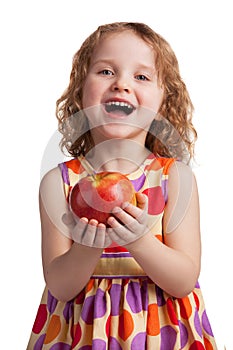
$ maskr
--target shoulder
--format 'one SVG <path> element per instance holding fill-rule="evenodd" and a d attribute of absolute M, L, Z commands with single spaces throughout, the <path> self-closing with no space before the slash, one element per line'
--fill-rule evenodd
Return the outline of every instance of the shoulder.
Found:
<path fill-rule="evenodd" d="M 191 168 L 187 165 L 183 163 L 179 162 L 175 162 L 171 167 L 169 171 L 168 184 L 168 197 L 167 204 L 165 208 L 165 212 L 166 232 L 172 232 L 183 220 L 186 216 L 190 218 L 191 222 L 195 217 L 198 223 L 199 213 L 199 202 L 197 185 L 196 181 L 195 176 Z"/>
<path fill-rule="evenodd" d="M 61 186 L 63 182 L 62 180 L 61 171 L 59 167 L 59 166 L 56 167 L 48 171 L 43 177 L 40 183 L 40 190 L 46 190 L 44 189 L 49 188 L 51 189 L 55 187 Z"/>
<path fill-rule="evenodd" d="M 52 207 L 52 206 L 56 207 L 57 203 L 56 200 L 62 201 L 62 202 L 66 201 L 64 189 L 64 185 L 60 168 L 57 166 L 46 173 L 42 179 L 40 184 L 39 193 L 43 203 L 46 206 Z"/>
<path fill-rule="evenodd" d="M 42 179 L 40 185 L 39 196 L 40 208 L 41 220 L 43 229 L 42 230 L 43 233 L 46 233 L 50 230 L 56 231 L 62 233 L 67 237 L 70 238 L 70 234 L 69 229 L 63 221 L 64 215 L 67 215 L 69 212 L 69 206 L 65 194 L 64 188 L 64 184 L 60 168 L 57 166 L 46 173 Z"/>
<path fill-rule="evenodd" d="M 175 186 L 179 185 L 179 189 L 182 189 L 186 190 L 190 188 L 196 187 L 196 183 L 195 176 L 193 172 L 191 167 L 187 165 L 180 161 L 174 161 L 169 168 L 168 174 L 168 178 L 170 186 Z"/>
<path fill-rule="evenodd" d="M 155 158 L 155 160 L 163 170 L 163 174 L 166 175 L 168 174 L 170 169 L 176 161 L 176 159 L 174 158 L 158 157 L 160 158 Z"/>
<path fill-rule="evenodd" d="M 169 170 L 168 177 L 168 190 L 167 188 L 168 196 L 168 202 L 173 202 L 174 205 L 176 201 L 185 201 L 187 205 L 193 197 L 198 197 L 198 191 L 197 186 L 196 179 L 191 167 L 179 161 L 175 161 L 172 165 Z"/>
<path fill-rule="evenodd" d="M 46 173 L 43 177 L 41 181 L 41 186 L 59 184 L 65 182 L 68 186 L 70 183 L 70 177 L 72 178 L 73 175 L 77 175 L 82 171 L 81 164 L 80 160 L 77 158 L 73 158 L 62 163 L 58 164 L 58 166 L 52 169 Z"/>

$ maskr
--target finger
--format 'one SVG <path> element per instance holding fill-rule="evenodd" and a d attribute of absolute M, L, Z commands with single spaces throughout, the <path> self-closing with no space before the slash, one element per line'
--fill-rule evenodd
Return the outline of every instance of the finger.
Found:
<path fill-rule="evenodd" d="M 121 246 L 125 246 L 130 243 L 136 240 L 137 238 L 138 237 L 131 233 L 133 232 L 128 231 L 124 236 L 122 233 L 120 237 L 118 233 L 116 232 L 118 231 L 112 228 L 108 228 L 108 234 L 112 241 L 113 242 L 114 242 Z"/>
<path fill-rule="evenodd" d="M 117 244 L 121 246 L 122 245 L 124 245 L 124 242 L 121 241 L 120 238 L 115 231 L 111 228 L 107 228 L 107 233 L 111 240 Z"/>
<path fill-rule="evenodd" d="M 137 230 L 138 228 L 138 224 L 143 224 L 143 226 L 146 222 L 147 214 L 147 209 L 143 210 L 129 203 L 123 203 L 122 208 L 123 206 L 123 210 L 119 208 L 118 207 L 113 209 L 114 216 L 115 216 L 124 224 L 131 230 Z"/>
<path fill-rule="evenodd" d="M 86 218 L 82 218 L 80 219 L 79 219 L 75 226 L 73 228 L 71 232 L 72 234 L 72 238 L 75 242 L 80 243 L 81 243 L 83 235 L 86 229 L 88 223 L 88 219 Z"/>
<path fill-rule="evenodd" d="M 112 217 L 111 216 L 108 220 L 108 224 L 112 227 L 108 230 L 109 235 L 113 241 L 115 241 L 119 244 L 120 241 L 120 244 L 126 243 L 130 241 L 134 238 L 135 235 L 134 232 L 130 231 L 127 226 L 125 226 L 119 223 L 116 218 Z"/>
<path fill-rule="evenodd" d="M 147 195 L 146 195 L 142 193 L 138 192 L 136 193 L 137 207 L 138 207 L 143 210 L 146 208 L 147 208 L 148 204 L 148 199 Z"/>
<path fill-rule="evenodd" d="M 94 245 L 95 238 L 97 229 L 98 221 L 94 219 L 91 219 L 87 225 L 82 239 L 81 244 L 85 245 L 90 246 L 90 247 Z"/>
<path fill-rule="evenodd" d="M 129 226 L 134 220 L 135 222 L 135 218 L 124 210 L 124 209 L 117 207 L 116 207 L 112 210 L 112 214 L 113 212 L 115 219 L 116 217 L 120 226 L 125 225 Z M 113 224 L 117 224 L 113 221 L 112 222 Z M 131 204 L 127 203 L 127 207 L 129 205 Z"/>
<path fill-rule="evenodd" d="M 107 228 L 107 231 L 108 235 L 112 241 L 113 243 L 114 241 L 117 245 L 121 246 L 124 246 L 126 243 L 116 232 L 113 228 Z"/>
<path fill-rule="evenodd" d="M 66 212 L 68 213 L 64 213 L 62 217 L 62 222 L 67 226 L 72 229 L 75 225 L 76 223 L 73 216 L 71 212 Z"/>
<path fill-rule="evenodd" d="M 122 207 L 124 211 L 128 213 L 132 217 L 138 221 L 140 223 L 144 222 L 145 216 L 147 213 L 147 211 L 133 205 L 129 203 L 123 203 Z M 132 223 L 134 222 L 132 221 L 131 221 Z"/>
<path fill-rule="evenodd" d="M 104 224 L 100 223 L 97 226 L 96 231 L 94 243 L 94 246 L 98 248 L 104 248 L 106 243 L 106 226 Z"/>

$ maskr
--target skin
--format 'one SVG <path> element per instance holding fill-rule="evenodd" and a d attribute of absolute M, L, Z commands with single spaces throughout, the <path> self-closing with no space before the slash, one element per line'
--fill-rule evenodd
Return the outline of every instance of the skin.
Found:
<path fill-rule="evenodd" d="M 144 41 L 133 34 L 129 30 L 122 33 L 112 34 L 101 40 L 94 52 L 84 86 L 83 93 L 83 107 L 86 108 L 102 104 L 113 99 L 118 99 L 126 101 L 135 107 L 143 106 L 145 108 L 157 112 L 162 101 L 163 94 L 163 90 L 158 81 L 155 65 L 155 54 L 151 47 L 147 45 Z M 109 122 L 106 126 L 101 124 L 99 128 L 92 130 L 92 135 L 96 144 L 105 141 L 106 139 L 125 138 L 133 140 L 143 145 L 147 133 L 147 129 L 154 118 L 155 112 L 146 118 L 139 114 L 134 115 L 134 119 L 135 126 L 127 125 L 127 121 L 122 120 L 122 125 L 117 123 L 117 129 L 114 121 L 117 119 L 115 115 L 108 115 L 113 123 Z M 89 118 L 90 124 L 93 124 L 93 118 Z"/>
<path fill-rule="evenodd" d="M 78 223 L 74 222 L 67 207 L 59 168 L 52 169 L 43 179 L 40 188 L 40 208 L 42 231 L 42 256 L 45 280 L 53 295 L 59 299 L 65 301 L 72 299 L 83 289 L 90 278 L 101 255 L 104 246 L 108 246 L 112 240 L 126 247 L 150 278 L 165 291 L 175 297 L 183 297 L 192 291 L 200 273 L 200 262 L 201 252 L 198 193 L 195 179 L 190 169 L 182 163 L 176 163 L 170 169 L 168 187 L 169 198 L 164 212 L 163 229 L 165 240 L 165 245 L 154 237 L 147 226 L 147 196 L 137 193 L 138 207 L 125 203 L 119 208 L 114 209 L 114 217 L 110 217 L 108 223 L 111 228 L 107 228 L 93 219 L 89 221 L 85 218 L 81 218 Z M 101 41 L 95 50 L 83 89 L 83 104 L 84 108 L 102 104 L 109 100 L 117 98 L 127 101 L 135 107 L 143 106 L 157 112 L 161 103 L 163 95 L 163 90 L 158 81 L 155 65 L 155 56 L 150 46 L 130 31 L 108 36 Z M 127 125 L 127 119 L 122 119 L 122 125 L 115 125 L 116 116 L 110 116 L 111 123 L 100 125 L 91 131 L 96 145 L 115 138 L 133 141 L 140 145 L 140 150 L 137 154 L 141 161 L 147 156 L 148 152 L 144 146 L 146 131 L 155 116 L 149 116 L 143 126 L 139 115 L 135 114 L 135 126 Z M 111 158 L 111 147 L 107 147 L 105 152 L 101 152 L 102 168 L 97 170 L 117 170 L 123 173 L 132 172 L 132 164 L 122 159 L 126 150 L 124 142 L 119 149 L 119 158 Z M 180 178 L 190 178 L 191 190 L 183 213 L 179 218 L 176 209 L 178 194 L 182 199 L 185 189 L 180 184 Z M 56 218 L 49 214 L 49 201 L 56 196 L 56 201 L 51 201 L 57 217 L 65 217 L 67 233 L 56 224 Z M 66 234 L 76 237 L 75 242 L 67 237 Z M 169 225 L 170 222 L 176 222 L 176 225 Z M 177 215 L 176 220 L 171 220 Z"/>

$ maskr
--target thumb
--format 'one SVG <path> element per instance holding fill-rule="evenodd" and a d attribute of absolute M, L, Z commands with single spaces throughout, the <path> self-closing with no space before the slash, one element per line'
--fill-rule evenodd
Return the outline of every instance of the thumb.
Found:
<path fill-rule="evenodd" d="M 70 228 L 73 228 L 75 225 L 76 224 L 73 216 L 71 212 L 67 212 L 63 214 L 62 218 L 62 222 L 67 226 Z"/>
<path fill-rule="evenodd" d="M 143 210 L 147 207 L 148 203 L 148 199 L 147 195 L 146 195 L 142 193 L 138 192 L 136 193 L 137 207 L 138 207 Z"/>

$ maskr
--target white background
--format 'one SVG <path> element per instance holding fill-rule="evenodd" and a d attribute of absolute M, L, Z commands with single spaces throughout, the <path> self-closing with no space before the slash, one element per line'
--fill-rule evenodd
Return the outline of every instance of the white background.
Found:
<path fill-rule="evenodd" d="M 194 168 L 199 186 L 203 248 L 202 269 L 200 280 L 208 314 L 218 345 L 218 349 L 233 350 L 232 325 L 233 308 L 232 301 L 232 266 L 233 268 L 231 211 L 232 187 L 231 160 L 232 142 L 232 87 L 233 71 L 232 34 L 233 28 L 230 1 L 161 1 L 133 1 L 119 0 L 114 2 L 108 0 L 90 1 L 15 1 L 1 2 L 0 15 L 0 25 L 1 45 L 0 64 L 1 162 L 1 317 L 1 349 L 25 350 L 44 286 L 42 273 L 40 243 L 40 224 L 38 206 L 38 190 L 41 174 L 41 162 L 46 145 L 56 130 L 55 101 L 62 94 L 68 83 L 72 58 L 82 42 L 98 25 L 115 21 L 138 21 L 145 22 L 169 41 L 179 60 L 181 73 L 188 88 L 195 107 L 194 123 L 199 135 L 196 152 L 198 165 Z"/>

